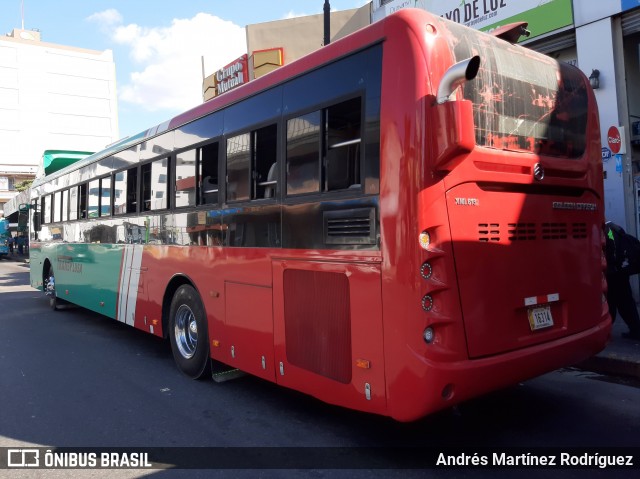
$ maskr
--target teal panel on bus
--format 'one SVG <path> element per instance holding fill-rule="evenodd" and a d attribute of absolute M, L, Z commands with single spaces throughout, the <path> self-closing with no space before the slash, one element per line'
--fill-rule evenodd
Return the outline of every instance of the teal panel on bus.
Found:
<path fill-rule="evenodd" d="M 43 247 L 42 254 L 43 258 L 48 258 L 54 270 L 57 296 L 73 303 L 115 319 L 117 306 L 117 295 L 120 276 L 122 256 L 122 246 L 105 244 L 75 244 L 56 244 Z"/>
<path fill-rule="evenodd" d="M 8 222 L 5 218 L 0 218 L 0 255 L 7 255 L 9 252 L 8 241 L 10 234 L 9 229 Z"/>
<path fill-rule="evenodd" d="M 45 150 L 43 154 L 43 163 L 46 175 L 49 175 L 86 157 L 92 154 L 92 152 L 65 150 Z"/>

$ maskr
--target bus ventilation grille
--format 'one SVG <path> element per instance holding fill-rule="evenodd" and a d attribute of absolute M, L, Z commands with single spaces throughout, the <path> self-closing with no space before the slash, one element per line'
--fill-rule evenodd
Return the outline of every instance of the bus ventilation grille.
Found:
<path fill-rule="evenodd" d="M 351 362 L 351 327 L 349 282 L 347 276 L 342 273 L 286 269 L 283 276 L 284 296 L 284 311 L 286 354 L 287 360 L 290 364 L 345 384 L 349 383 L 352 377 Z"/>
<path fill-rule="evenodd" d="M 376 244 L 376 236 L 375 207 L 333 211 L 326 211 L 323 213 L 324 233 L 324 240 L 325 244 L 357 245 L 372 245 Z"/>
<path fill-rule="evenodd" d="M 587 223 L 539 223 L 521 223 L 507 223 L 503 229 L 499 223 L 478 223 L 478 239 L 482 242 L 495 242 L 506 241 L 511 242 L 530 241 L 539 239 L 546 240 L 581 239 L 586 239 L 588 236 Z"/>

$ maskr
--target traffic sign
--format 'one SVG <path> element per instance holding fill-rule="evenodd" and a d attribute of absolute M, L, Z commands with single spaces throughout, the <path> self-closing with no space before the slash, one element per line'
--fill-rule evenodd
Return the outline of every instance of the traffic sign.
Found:
<path fill-rule="evenodd" d="M 616 126 L 611 126 L 608 131 L 607 140 L 609 147 L 614 154 L 618 154 L 621 150 L 622 142 L 620 132 Z"/>

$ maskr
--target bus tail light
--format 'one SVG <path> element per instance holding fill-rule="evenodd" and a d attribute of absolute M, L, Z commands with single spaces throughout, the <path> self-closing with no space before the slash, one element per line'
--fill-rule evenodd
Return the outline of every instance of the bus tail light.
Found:
<path fill-rule="evenodd" d="M 421 247 L 425 250 L 428 250 L 429 247 L 431 242 L 431 237 L 428 231 L 424 230 L 419 236 L 419 243 Z"/>

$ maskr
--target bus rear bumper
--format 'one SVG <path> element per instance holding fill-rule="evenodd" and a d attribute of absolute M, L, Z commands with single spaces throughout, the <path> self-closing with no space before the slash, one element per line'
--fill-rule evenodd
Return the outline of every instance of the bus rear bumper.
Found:
<path fill-rule="evenodd" d="M 399 421 L 412 421 L 431 413 L 454 405 L 477 396 L 515 384 L 521 381 L 533 378 L 560 368 L 573 366 L 600 352 L 609 341 L 611 332 L 611 320 L 608 313 L 599 324 L 587 330 L 545 343 L 488 357 L 448 363 L 434 362 L 416 355 L 416 359 L 422 363 L 419 368 L 424 372 L 419 377 L 415 375 L 410 382 L 408 373 L 401 374 L 403 380 L 393 381 L 389 384 L 388 405 L 390 416 Z"/>

